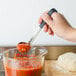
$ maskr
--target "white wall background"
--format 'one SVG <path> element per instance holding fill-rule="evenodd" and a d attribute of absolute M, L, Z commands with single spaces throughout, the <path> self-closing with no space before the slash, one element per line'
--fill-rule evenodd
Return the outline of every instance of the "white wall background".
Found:
<path fill-rule="evenodd" d="M 48 10 L 53 7 L 57 9 L 60 12 L 64 14 L 64 15 L 68 20 L 71 24 L 72 26 L 76 28 L 76 0 L 0 0 L 0 46 L 6 46 L 11 45 L 9 46 L 16 45 L 18 42 L 23 41 L 28 41 L 31 37 L 38 27 L 38 19 L 41 14 L 45 11 Z M 56 36 L 52 36 L 54 37 L 48 35 L 48 34 L 43 32 L 43 30 L 42 30 L 37 38 L 33 44 L 36 45 L 76 45 L 76 43 L 69 42 L 60 38 Z"/>

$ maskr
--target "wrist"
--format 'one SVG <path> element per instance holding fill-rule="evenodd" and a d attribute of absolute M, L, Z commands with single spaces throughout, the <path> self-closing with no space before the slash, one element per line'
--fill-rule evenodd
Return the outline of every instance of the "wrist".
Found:
<path fill-rule="evenodd" d="M 68 28 L 66 35 L 65 33 L 65 38 L 63 38 L 69 41 L 76 42 L 76 29 L 75 29 L 71 27 L 69 27 L 69 30 Z"/>

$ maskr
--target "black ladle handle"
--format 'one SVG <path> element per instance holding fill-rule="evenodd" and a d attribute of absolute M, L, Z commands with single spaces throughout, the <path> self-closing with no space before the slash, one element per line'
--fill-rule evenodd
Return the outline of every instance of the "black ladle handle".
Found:
<path fill-rule="evenodd" d="M 48 13 L 49 17 L 50 16 L 55 12 L 56 12 L 58 11 L 54 8 L 52 8 Z M 43 22 L 39 25 L 41 29 L 43 28 L 46 23 L 45 21 L 41 21 Z"/>

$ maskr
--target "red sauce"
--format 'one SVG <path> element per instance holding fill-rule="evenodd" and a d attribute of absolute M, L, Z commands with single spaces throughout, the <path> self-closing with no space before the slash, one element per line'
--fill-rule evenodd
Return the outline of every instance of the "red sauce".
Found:
<path fill-rule="evenodd" d="M 25 66 L 23 65 L 28 65 L 28 62 L 24 61 L 25 62 L 21 62 L 18 64 L 22 67 L 18 68 L 14 67 L 15 68 L 8 66 L 9 65 L 5 64 L 5 75 L 8 76 L 41 76 L 42 68 L 41 64 L 36 61 L 30 62 L 34 65 L 37 65 L 33 67 L 29 62 L 30 65 L 29 66 Z"/>
<path fill-rule="evenodd" d="M 17 62 L 17 63 L 13 61 L 8 60 L 4 65 L 5 69 L 5 75 L 8 76 L 41 76 L 42 68 L 42 66 L 40 62 L 36 61 L 35 56 L 36 55 L 25 56 L 18 54 L 15 53 L 14 58 L 15 59 L 19 62 Z M 22 54 L 30 50 L 31 47 L 30 44 L 22 42 L 18 44 L 17 47 L 18 51 L 22 53 Z M 29 57 L 33 57 L 30 61 Z M 26 54 L 25 53 L 25 55 L 26 55 Z M 33 59 L 33 60 L 32 61 L 32 59 Z M 20 61 L 18 61 L 18 60 L 19 60 Z M 12 63 L 11 64 L 11 62 L 12 62 Z"/>
<path fill-rule="evenodd" d="M 18 42 L 17 48 L 19 52 L 23 53 L 28 52 L 31 48 L 30 44 L 29 43 L 21 42 L 19 44 Z"/>

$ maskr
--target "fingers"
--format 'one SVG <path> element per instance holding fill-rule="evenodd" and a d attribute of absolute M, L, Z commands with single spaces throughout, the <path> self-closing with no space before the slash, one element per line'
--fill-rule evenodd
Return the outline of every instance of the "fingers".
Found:
<path fill-rule="evenodd" d="M 38 21 L 38 22 L 40 25 L 43 20 L 47 23 L 45 24 L 43 30 L 44 28 L 44 31 L 49 33 L 49 35 L 54 35 L 54 33 L 50 27 L 52 24 L 52 20 L 54 19 L 50 18 L 52 17 L 47 14 L 49 12 L 48 11 L 44 12 L 42 16 L 41 15 Z"/>
<path fill-rule="evenodd" d="M 58 20 L 58 18 L 61 18 L 61 14 L 56 12 L 54 12 L 51 16 L 55 22 L 55 20 Z"/>
<path fill-rule="evenodd" d="M 43 30 L 44 28 L 44 32 L 48 32 L 49 35 L 54 35 L 54 33 L 50 27 L 46 24 L 45 23 Z"/>
<path fill-rule="evenodd" d="M 54 33 L 50 27 L 48 30 L 49 35 L 54 35 Z"/>
<path fill-rule="evenodd" d="M 45 24 L 43 29 L 44 29 L 45 32 L 48 32 L 48 26 L 49 25 Z"/>
<path fill-rule="evenodd" d="M 41 16 L 42 18 L 46 23 L 47 24 L 52 27 L 52 21 L 53 21 L 51 17 L 51 16 L 48 15 L 48 14 L 44 14 Z"/>
<path fill-rule="evenodd" d="M 42 20 L 43 20 L 41 16 L 40 17 L 38 21 L 39 24 L 41 24 Z M 44 14 L 48 13 L 48 11 L 46 11 L 42 14 Z"/>
<path fill-rule="evenodd" d="M 41 24 L 42 20 L 43 20 L 41 16 L 40 17 L 38 21 L 39 24 Z"/>

